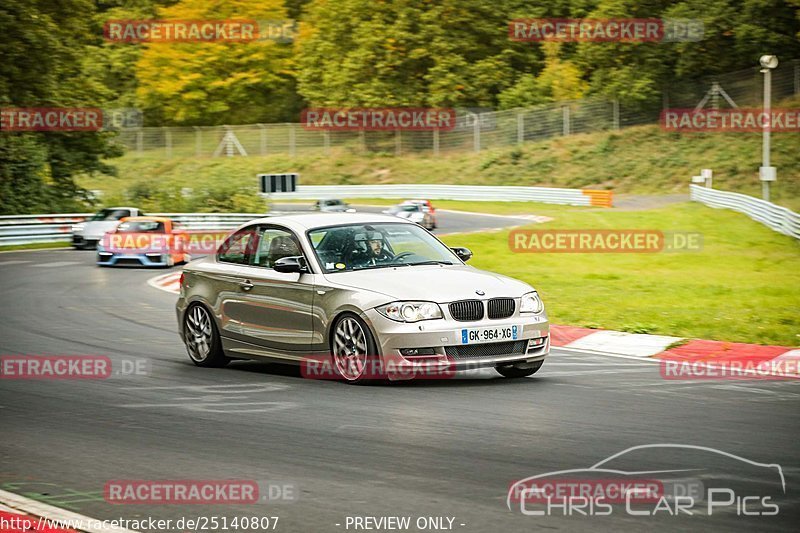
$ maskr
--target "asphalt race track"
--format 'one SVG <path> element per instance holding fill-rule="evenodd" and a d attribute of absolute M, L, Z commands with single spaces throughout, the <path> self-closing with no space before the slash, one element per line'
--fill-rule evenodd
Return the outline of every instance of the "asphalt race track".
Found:
<path fill-rule="evenodd" d="M 0 488 L 97 518 L 172 518 L 206 516 L 279 516 L 278 531 L 347 532 L 347 516 L 401 516 L 454 518 L 452 529 L 465 532 L 528 531 L 544 527 L 566 531 L 663 529 L 784 531 L 797 528 L 800 484 L 800 382 L 664 381 L 657 365 L 637 360 L 555 350 L 540 372 L 529 379 L 505 380 L 488 372 L 450 380 L 363 386 L 303 379 L 296 370 L 276 365 L 237 361 L 225 369 L 199 369 L 190 362 L 177 335 L 173 295 L 147 286 L 146 280 L 165 271 L 95 268 L 93 252 L 51 251 L 0 253 L 0 354 L 86 354 L 110 356 L 116 373 L 101 380 L 0 380 Z M 739 517 L 736 506 L 690 516 L 631 516 L 622 509 L 609 516 L 526 516 L 505 506 L 508 488 L 515 480 L 552 471 L 588 467 L 633 445 L 671 443 L 712 447 L 761 463 L 781 464 L 787 483 L 778 516 Z M 249 479 L 296 487 L 300 501 L 244 505 L 112 505 L 102 499 L 105 482 L 116 479 Z M 737 463 L 677 450 L 634 460 L 627 466 L 636 471 L 681 468 L 702 479 L 701 469 L 717 470 L 742 497 L 752 484 L 751 471 Z M 144 372 L 133 375 L 115 374 L 129 362 L 145 361 Z"/>

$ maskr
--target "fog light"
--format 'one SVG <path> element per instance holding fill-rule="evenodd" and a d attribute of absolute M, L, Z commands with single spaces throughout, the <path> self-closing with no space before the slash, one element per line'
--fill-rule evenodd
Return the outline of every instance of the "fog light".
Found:
<path fill-rule="evenodd" d="M 528 350 L 530 350 L 542 347 L 545 343 L 546 339 L 546 337 L 542 337 L 538 338 L 530 339 L 528 343 Z"/>
<path fill-rule="evenodd" d="M 434 348 L 407 348 L 405 349 L 400 349 L 401 355 L 406 356 L 431 356 L 436 354 Z"/>

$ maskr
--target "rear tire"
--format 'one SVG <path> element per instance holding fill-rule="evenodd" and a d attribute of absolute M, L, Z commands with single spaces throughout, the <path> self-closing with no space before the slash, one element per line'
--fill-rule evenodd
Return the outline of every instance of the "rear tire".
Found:
<path fill-rule="evenodd" d="M 504 377 L 507 378 L 519 378 L 531 376 L 539 370 L 543 364 L 544 360 L 540 360 L 529 367 L 520 367 L 515 365 L 501 366 L 496 366 L 496 371 Z"/>
<path fill-rule="evenodd" d="M 203 305 L 195 304 L 186 309 L 183 320 L 184 336 L 188 355 L 194 364 L 201 367 L 224 367 L 230 362 L 230 358 L 225 355 L 221 344 L 221 340 L 214 321 L 208 310 Z"/>

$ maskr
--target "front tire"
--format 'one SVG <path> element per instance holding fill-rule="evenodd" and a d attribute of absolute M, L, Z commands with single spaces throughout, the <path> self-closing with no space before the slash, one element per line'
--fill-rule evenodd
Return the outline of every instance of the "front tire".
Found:
<path fill-rule="evenodd" d="M 530 366 L 521 367 L 516 365 L 498 366 L 496 367 L 496 371 L 504 377 L 507 378 L 521 378 L 530 376 L 536 373 L 540 369 L 543 364 L 544 360 L 537 361 Z"/>
<path fill-rule="evenodd" d="M 221 345 L 221 340 L 214 321 L 209 312 L 204 306 L 196 304 L 188 308 L 184 316 L 184 337 L 188 355 L 194 364 L 201 367 L 225 367 L 231 360 L 225 355 Z"/>
<path fill-rule="evenodd" d="M 364 321 L 352 313 L 344 313 L 335 322 L 330 344 L 333 365 L 340 377 L 346 382 L 363 384 L 382 379 L 383 371 L 375 340 L 369 328 Z"/>

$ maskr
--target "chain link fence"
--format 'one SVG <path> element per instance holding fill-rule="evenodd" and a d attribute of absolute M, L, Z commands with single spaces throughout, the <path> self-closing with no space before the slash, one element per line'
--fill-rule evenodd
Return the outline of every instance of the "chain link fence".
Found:
<path fill-rule="evenodd" d="M 744 107 L 760 107 L 763 96 L 763 77 L 757 67 L 733 73 L 706 77 L 690 82 L 677 82 L 663 89 L 661 102 L 646 102 L 636 106 L 623 105 L 613 100 L 593 98 L 547 104 L 529 108 L 479 113 L 459 109 L 455 128 L 448 131 L 311 131 L 298 124 L 259 124 L 203 127 L 150 127 L 120 130 L 118 140 L 128 152 L 157 157 L 192 157 L 282 155 L 291 157 L 311 153 L 328 155 L 334 149 L 346 149 L 358 152 L 380 152 L 397 155 L 423 152 L 434 155 L 511 146 L 525 142 L 575 134 L 614 130 L 631 126 L 657 123 L 662 108 L 693 108 L 702 103 L 707 108 Z M 773 106 L 789 96 L 800 94 L 800 60 L 785 62 L 772 73 Z"/>

